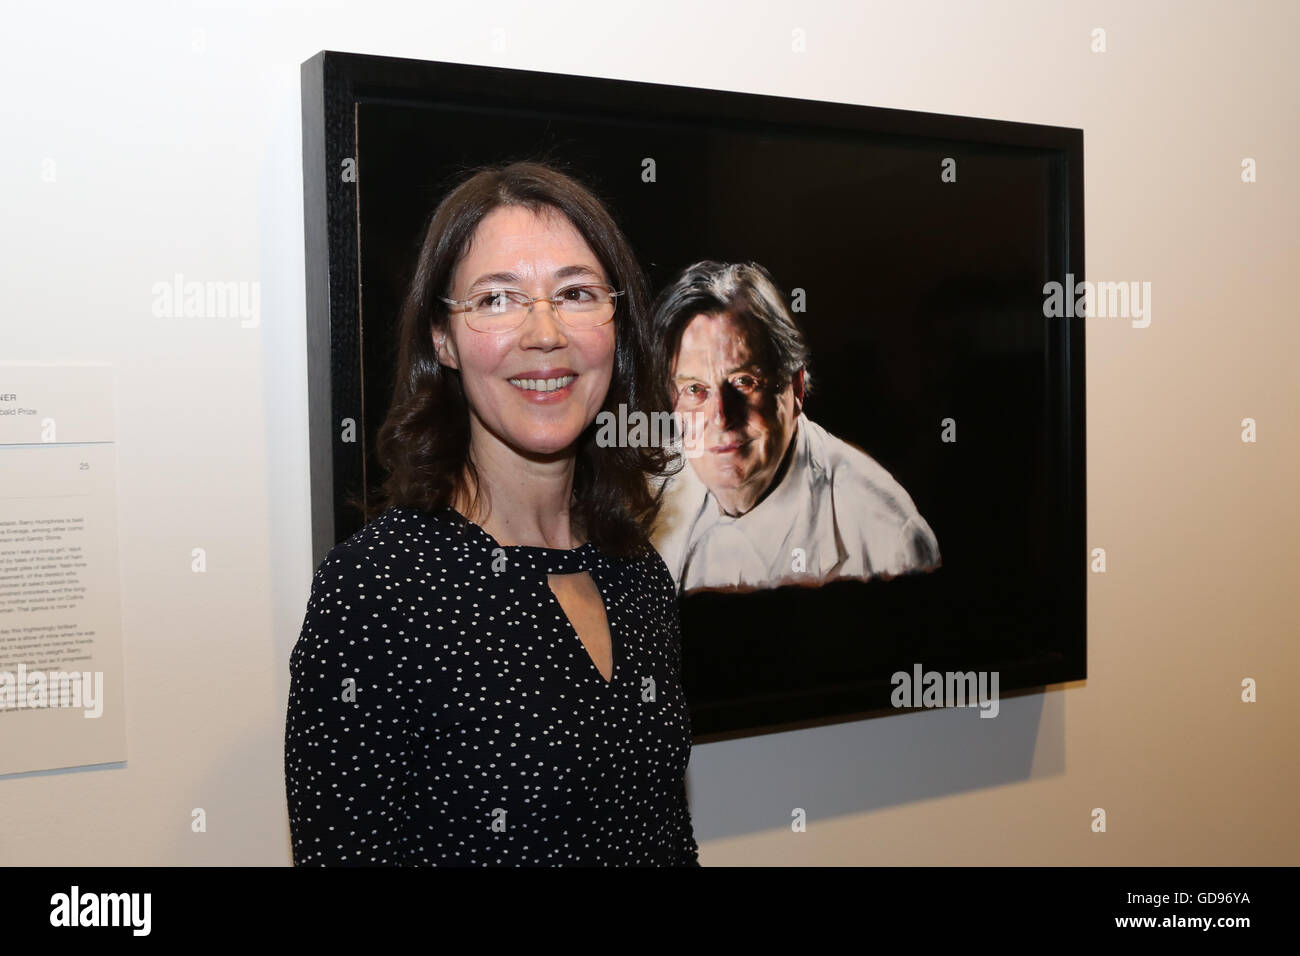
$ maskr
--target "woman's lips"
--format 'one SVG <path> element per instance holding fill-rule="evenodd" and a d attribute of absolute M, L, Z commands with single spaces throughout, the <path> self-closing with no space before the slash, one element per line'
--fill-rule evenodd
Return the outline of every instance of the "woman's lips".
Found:
<path fill-rule="evenodd" d="M 717 454 L 725 454 L 739 451 L 748 445 L 751 441 L 747 441 L 735 442 L 724 445 L 720 445 L 709 448 L 710 453 Z"/>

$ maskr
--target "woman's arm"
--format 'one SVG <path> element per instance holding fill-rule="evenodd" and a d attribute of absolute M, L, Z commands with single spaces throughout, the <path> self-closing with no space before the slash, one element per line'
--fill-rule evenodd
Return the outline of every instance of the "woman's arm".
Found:
<path fill-rule="evenodd" d="M 407 718 L 399 668 L 401 647 L 383 623 L 392 606 L 383 578 L 366 560 L 342 546 L 334 549 L 315 573 L 301 634 L 293 649 L 290 664 L 291 682 L 285 732 L 285 777 L 295 865 L 400 865 L 404 822 L 404 778 L 407 767 Z"/>
<path fill-rule="evenodd" d="M 661 598 L 666 616 L 666 632 L 675 669 L 674 678 L 681 687 L 682 648 L 679 600 L 674 581 L 664 562 L 656 555 L 652 562 L 652 566 L 659 577 Z M 677 866 L 700 866 L 698 858 L 698 846 L 694 836 L 685 781 L 684 777 L 674 798 L 673 811 L 675 821 Z M 683 698 L 683 707 L 687 705 Z"/>

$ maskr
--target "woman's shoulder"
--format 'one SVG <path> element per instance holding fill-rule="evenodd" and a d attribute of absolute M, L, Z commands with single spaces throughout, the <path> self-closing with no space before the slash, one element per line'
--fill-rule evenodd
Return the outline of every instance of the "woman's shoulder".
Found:
<path fill-rule="evenodd" d="M 333 546 L 320 564 L 317 573 L 335 573 L 348 570 L 372 570 L 392 574 L 421 569 L 442 563 L 450 550 L 460 544 L 460 532 L 443 512 L 428 512 L 412 507 L 399 506 L 387 509 L 348 537 Z"/>
<path fill-rule="evenodd" d="M 293 667 L 296 674 L 338 673 L 365 679 L 367 687 L 385 687 L 401 667 L 403 648 L 418 637 L 404 625 L 417 598 L 429 594 L 436 582 L 449 579 L 442 567 L 440 555 L 451 530 L 435 515 L 408 508 L 391 508 L 331 548 L 314 573 L 302 628 L 293 653 Z"/>

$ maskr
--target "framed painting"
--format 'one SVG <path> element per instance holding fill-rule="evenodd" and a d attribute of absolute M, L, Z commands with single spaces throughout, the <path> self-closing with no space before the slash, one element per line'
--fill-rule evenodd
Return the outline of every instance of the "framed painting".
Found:
<path fill-rule="evenodd" d="M 476 167 L 520 158 L 558 162 L 608 203 L 648 277 L 673 393 L 687 411 L 726 391 L 742 410 L 731 424 L 678 433 L 686 463 L 673 477 L 656 542 L 679 588 L 684 679 L 697 741 L 789 728 L 960 702 L 993 717 L 997 698 L 1086 677 L 1086 531 L 1083 318 L 1049 308 L 1051 284 L 1083 281 L 1082 130 L 769 96 L 477 66 L 321 52 L 302 68 L 313 537 L 316 560 L 363 524 L 356 506 L 378 479 L 373 443 L 392 387 L 393 335 L 424 227 L 440 198 Z M 745 403 L 749 362 L 780 355 L 792 372 L 780 401 Z M 709 296 L 721 288 L 750 304 L 721 326 Z"/>

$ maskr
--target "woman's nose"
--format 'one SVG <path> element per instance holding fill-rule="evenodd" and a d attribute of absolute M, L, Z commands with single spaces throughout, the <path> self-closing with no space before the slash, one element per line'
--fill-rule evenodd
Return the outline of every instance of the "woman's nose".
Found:
<path fill-rule="evenodd" d="M 538 299 L 530 307 L 524 319 L 525 338 L 540 337 L 544 340 L 557 337 L 564 338 L 564 332 L 563 323 L 559 316 L 558 311 L 550 300 L 544 299 Z"/>

